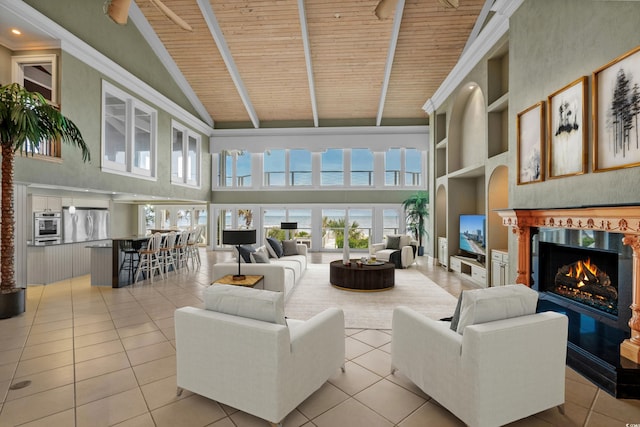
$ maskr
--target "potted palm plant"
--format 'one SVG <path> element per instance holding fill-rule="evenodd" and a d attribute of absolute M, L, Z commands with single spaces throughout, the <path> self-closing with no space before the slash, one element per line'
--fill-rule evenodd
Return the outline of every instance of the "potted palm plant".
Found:
<path fill-rule="evenodd" d="M 25 289 L 16 286 L 14 257 L 15 247 L 15 220 L 13 207 L 15 154 L 27 147 L 32 154 L 38 150 L 40 144 L 58 138 L 63 142 L 73 145 L 81 149 L 84 162 L 91 160 L 89 150 L 77 126 L 70 120 L 65 117 L 53 106 L 48 103 L 41 94 L 30 92 L 17 83 L 0 86 L 0 141 L 2 157 L 1 166 L 2 193 L 0 210 L 1 214 L 0 239 L 0 318 L 12 317 L 25 312 Z"/>
<path fill-rule="evenodd" d="M 418 241 L 418 255 L 422 256 L 424 253 L 424 248 L 422 242 L 423 236 L 427 235 L 426 224 L 426 220 L 429 215 L 428 205 L 429 199 L 428 191 L 420 191 L 412 195 L 402 202 L 402 205 L 405 211 L 407 223 L 414 236 Z"/>

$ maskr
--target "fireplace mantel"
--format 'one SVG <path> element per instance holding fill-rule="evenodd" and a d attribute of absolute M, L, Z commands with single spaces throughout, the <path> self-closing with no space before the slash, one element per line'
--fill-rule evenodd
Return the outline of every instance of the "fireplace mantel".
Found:
<path fill-rule="evenodd" d="M 540 227 L 549 228 L 577 229 L 603 231 L 622 234 L 623 243 L 631 247 L 633 251 L 632 300 L 631 310 L 632 314 L 629 324 L 631 331 L 631 338 L 624 341 L 620 347 L 620 355 L 636 363 L 640 363 L 640 206 L 607 206 L 600 207 L 557 208 L 553 209 L 508 209 L 496 211 L 502 217 L 503 225 L 512 227 L 512 232 L 518 236 L 518 250 L 517 277 L 516 282 L 531 286 L 531 229 Z"/>

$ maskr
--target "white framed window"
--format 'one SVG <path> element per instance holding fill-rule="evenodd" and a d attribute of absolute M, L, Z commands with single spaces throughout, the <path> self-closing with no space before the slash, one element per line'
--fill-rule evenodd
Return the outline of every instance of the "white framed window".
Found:
<path fill-rule="evenodd" d="M 422 185 L 423 181 L 422 176 L 422 171 L 423 167 L 422 163 L 422 152 L 414 148 L 392 148 L 385 152 L 385 186 L 390 186 L 417 187 Z"/>
<path fill-rule="evenodd" d="M 287 150 L 283 149 L 273 149 L 265 151 L 263 158 L 263 165 L 264 177 L 263 182 L 266 187 L 282 187 L 287 185 L 287 174 L 286 170 L 287 166 Z"/>
<path fill-rule="evenodd" d="M 106 172 L 125 174 L 150 179 L 156 179 L 157 127 L 157 111 L 125 92 L 103 80 L 102 85 L 102 170 Z"/>
<path fill-rule="evenodd" d="M 372 151 L 366 148 L 353 148 L 351 151 L 351 167 L 350 171 L 351 175 L 351 186 L 374 186 L 374 156 Z"/>
<path fill-rule="evenodd" d="M 343 149 L 328 149 L 321 154 L 321 186 L 344 186 L 344 154 Z"/>
<path fill-rule="evenodd" d="M 252 186 L 252 158 L 251 153 L 245 150 L 234 149 L 232 150 L 224 150 L 219 154 L 218 169 L 218 183 L 219 187 L 238 188 L 248 188 Z"/>
<path fill-rule="evenodd" d="M 201 137 L 192 130 L 172 120 L 171 179 L 172 183 L 179 185 L 184 185 L 196 187 L 200 187 L 201 165 Z"/>
<path fill-rule="evenodd" d="M 57 55 L 53 54 L 35 55 L 12 56 L 12 80 L 18 83 L 30 91 L 42 94 L 45 99 L 51 103 L 57 105 L 59 104 L 58 98 L 57 61 Z"/>
<path fill-rule="evenodd" d="M 290 186 L 311 186 L 313 182 L 312 165 L 312 154 L 309 150 L 303 149 L 290 149 L 289 154 Z"/>

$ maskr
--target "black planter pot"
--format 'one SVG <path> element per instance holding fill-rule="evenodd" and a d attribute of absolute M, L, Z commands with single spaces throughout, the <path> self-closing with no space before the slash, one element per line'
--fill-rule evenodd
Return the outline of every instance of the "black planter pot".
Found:
<path fill-rule="evenodd" d="M 0 292 L 0 319 L 10 318 L 16 316 L 25 312 L 26 289 L 22 288 L 18 288 L 11 292 L 5 293 Z"/>
<path fill-rule="evenodd" d="M 419 246 L 418 249 L 418 256 L 423 256 L 424 254 L 424 248 L 423 246 Z"/>

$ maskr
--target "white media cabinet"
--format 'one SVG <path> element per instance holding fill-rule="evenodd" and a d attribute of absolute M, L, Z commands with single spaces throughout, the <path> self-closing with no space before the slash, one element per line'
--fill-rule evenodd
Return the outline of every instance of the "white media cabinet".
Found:
<path fill-rule="evenodd" d="M 466 275 L 473 281 L 483 287 L 487 287 L 486 276 L 486 267 L 474 258 L 457 255 L 454 255 L 449 258 L 449 268 L 453 271 Z"/>

